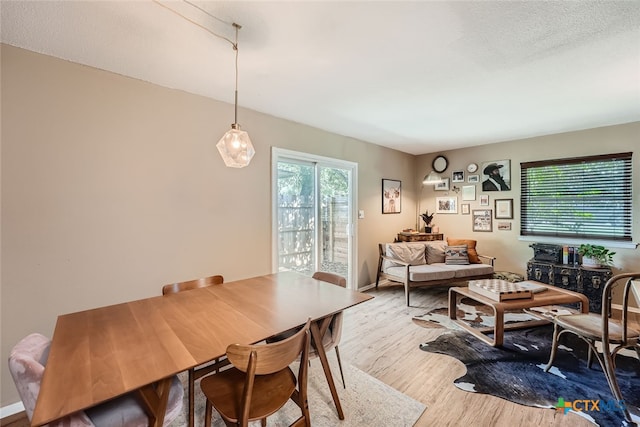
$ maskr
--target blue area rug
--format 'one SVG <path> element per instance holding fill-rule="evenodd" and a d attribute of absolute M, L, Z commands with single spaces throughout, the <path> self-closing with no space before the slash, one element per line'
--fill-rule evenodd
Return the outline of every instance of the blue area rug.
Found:
<path fill-rule="evenodd" d="M 505 345 L 501 348 L 491 347 L 465 331 L 452 330 L 440 336 L 435 340 L 421 345 L 422 350 L 454 357 L 466 365 L 467 373 L 453 382 L 457 387 L 464 390 L 496 396 L 522 405 L 555 408 L 560 397 L 566 402 L 582 400 L 600 400 L 599 411 L 583 405 L 578 407 L 588 409 L 579 414 L 591 419 L 600 426 L 629 426 L 620 410 L 605 408 L 606 404 L 614 400 L 603 372 L 595 358 L 591 369 L 587 369 L 587 345 L 571 334 L 566 334 L 561 337 L 559 349 L 552 370 L 546 374 L 543 370 L 549 358 L 552 339 L 553 327 L 549 326 L 505 332 Z M 633 414 L 640 414 L 640 361 L 635 357 L 617 356 L 617 377 L 627 406 Z"/>

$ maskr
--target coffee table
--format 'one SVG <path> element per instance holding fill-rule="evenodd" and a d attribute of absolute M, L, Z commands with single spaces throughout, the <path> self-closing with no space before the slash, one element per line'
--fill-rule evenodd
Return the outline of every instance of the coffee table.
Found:
<path fill-rule="evenodd" d="M 449 289 L 449 313 L 450 319 L 481 340 L 492 346 L 502 346 L 504 341 L 504 331 L 524 328 L 546 324 L 553 322 L 551 318 L 527 309 L 538 307 L 565 304 L 579 304 L 582 313 L 589 313 L 589 300 L 585 295 L 564 289 L 541 283 L 535 282 L 540 285 L 546 287 L 546 291 L 533 294 L 532 298 L 496 301 L 474 292 L 467 287 L 453 287 Z M 494 327 L 474 328 L 463 320 L 457 318 L 457 303 L 462 297 L 466 297 L 481 304 L 492 308 L 494 315 Z M 505 325 L 504 319 L 505 311 L 526 310 L 528 314 L 538 319 L 512 323 Z"/>

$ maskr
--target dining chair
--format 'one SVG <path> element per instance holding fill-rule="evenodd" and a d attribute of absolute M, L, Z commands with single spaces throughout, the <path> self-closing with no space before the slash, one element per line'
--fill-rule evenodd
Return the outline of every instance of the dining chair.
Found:
<path fill-rule="evenodd" d="M 343 312 L 339 312 L 334 315 L 326 331 L 322 331 L 322 344 L 326 353 L 335 348 L 335 350 L 343 386 L 346 390 L 346 384 L 344 378 L 343 370 L 338 346 L 341 340 L 343 319 Z M 346 279 L 338 274 L 320 271 L 316 271 L 312 276 L 314 279 L 326 282 L 346 288 Z M 276 342 L 286 338 L 296 332 L 299 328 L 297 328 L 281 333 L 267 339 L 267 343 Z M 319 357 L 317 350 L 312 343 L 309 354 L 309 360 Z"/>
<path fill-rule="evenodd" d="M 329 326 L 328 330 L 323 336 L 323 340 L 322 344 L 326 352 L 335 349 L 337 359 L 340 371 L 341 379 L 343 384 L 343 388 L 346 388 L 339 350 L 339 344 L 341 339 L 343 319 L 343 312 L 335 314 Z M 347 284 L 346 280 L 343 276 L 329 272 L 317 271 L 311 276 L 315 279 L 330 283 L 341 287 L 346 288 Z M 310 359 L 318 357 L 317 350 L 312 346 L 310 350 Z"/>
<path fill-rule="evenodd" d="M 15 384 L 24 406 L 27 417 L 31 421 L 38 395 L 51 343 L 50 339 L 38 333 L 33 333 L 20 340 L 11 350 L 9 358 L 9 368 Z M 132 392 L 120 397 L 94 407 L 80 411 L 48 424 L 49 427 L 145 427 L 149 425 L 149 418 L 138 402 L 138 398 Z M 168 402 L 163 425 L 168 426 L 182 411 L 184 390 L 177 376 L 174 376 L 170 389 Z"/>
<path fill-rule="evenodd" d="M 554 318 L 554 331 L 552 347 L 549 361 L 545 368 L 546 373 L 553 365 L 560 338 L 564 333 L 572 333 L 587 343 L 589 347 L 587 365 L 590 369 L 592 362 L 592 356 L 595 355 L 606 377 L 608 384 L 615 399 L 621 402 L 624 401 L 615 373 L 615 358 L 622 349 L 633 349 L 640 362 L 640 331 L 629 326 L 629 320 L 628 309 L 630 300 L 635 293 L 636 299 L 640 299 L 640 272 L 616 274 L 608 280 L 603 288 L 601 313 L 575 314 L 559 315 Z M 613 317 L 611 300 L 614 289 L 619 290 L 622 298 L 621 313 Z M 626 406 L 622 404 L 626 420 L 631 421 L 631 417 Z M 602 354 L 599 353 L 596 347 L 596 342 L 602 342 Z"/>
<path fill-rule="evenodd" d="M 267 417 L 275 413 L 291 399 L 301 408 L 301 415 L 292 425 L 310 427 L 310 420 L 307 393 L 308 365 L 311 318 L 300 331 L 288 338 L 274 343 L 249 345 L 233 344 L 227 347 L 226 355 L 233 367 L 217 374 L 206 377 L 202 380 L 200 386 L 207 399 L 205 413 L 205 427 L 211 427 L 212 417 L 212 408 L 216 409 L 227 426 L 237 426 L 246 427 L 250 421 L 260 420 L 265 427 Z M 289 366 L 300 357 L 297 377 Z"/>
<path fill-rule="evenodd" d="M 229 364 L 226 360 L 215 359 L 213 363 L 190 369 L 188 372 L 188 417 L 189 427 L 194 427 L 195 409 L 195 381 L 200 378 L 212 372 L 218 372 L 219 368 Z M 163 286 L 162 291 L 163 295 L 168 295 L 176 293 L 220 284 L 224 283 L 224 279 L 222 275 L 216 275 L 207 277 L 183 282 L 170 284 Z"/>
<path fill-rule="evenodd" d="M 171 294 L 183 291 L 191 290 L 204 287 L 220 284 L 224 283 L 224 279 L 222 275 L 216 275 L 208 277 L 182 282 L 174 283 L 163 286 L 162 291 L 163 295 Z"/>

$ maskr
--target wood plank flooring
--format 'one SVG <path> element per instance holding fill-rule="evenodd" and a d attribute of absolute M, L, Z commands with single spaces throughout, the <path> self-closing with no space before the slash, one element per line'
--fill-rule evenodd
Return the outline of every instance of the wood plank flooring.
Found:
<path fill-rule="evenodd" d="M 415 426 L 471 426 L 475 427 L 556 426 L 594 426 L 590 422 L 574 414 L 563 415 L 551 409 L 542 409 L 523 406 L 490 396 L 461 391 L 453 385 L 453 380 L 465 372 L 464 364 L 452 358 L 422 351 L 418 348 L 419 344 L 433 339 L 442 333 L 436 329 L 427 329 L 412 323 L 412 316 L 424 313 L 438 306 L 445 301 L 446 289 L 416 288 L 412 290 L 412 307 L 405 307 L 403 288 L 395 285 L 387 286 L 381 285 L 380 289 L 368 291 L 374 299 L 345 311 L 342 340 L 339 346 L 343 363 L 350 363 L 398 390 L 425 404 L 427 408 Z M 25 415 L 17 415 L 1 420 L 1 425 L 9 427 L 23 427 L 29 425 Z M 327 357 L 331 358 L 336 356 L 330 352 Z"/>
<path fill-rule="evenodd" d="M 437 329 L 427 329 L 414 324 L 411 319 L 415 315 L 422 314 L 442 304 L 446 299 L 446 289 L 412 288 L 412 307 L 405 307 L 403 286 L 381 286 L 376 290 L 367 291 L 376 298 L 345 311 L 342 340 L 339 346 L 343 363 L 350 363 L 407 395 L 425 404 L 427 408 L 416 424 L 416 426 L 563 426 L 594 426 L 591 422 L 574 414 L 563 415 L 552 409 L 534 408 L 516 404 L 491 396 L 466 392 L 455 387 L 452 382 L 466 371 L 462 363 L 451 357 L 425 352 L 419 349 L 419 344 L 434 339 L 442 332 Z M 336 357 L 330 353 L 327 357 Z"/>

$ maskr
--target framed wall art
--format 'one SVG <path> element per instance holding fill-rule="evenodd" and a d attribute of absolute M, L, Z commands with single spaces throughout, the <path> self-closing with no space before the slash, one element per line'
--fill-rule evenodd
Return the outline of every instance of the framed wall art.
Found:
<path fill-rule="evenodd" d="M 442 182 L 435 185 L 434 188 L 437 191 L 448 191 L 450 188 L 450 179 L 448 178 L 443 178 L 443 180 Z"/>
<path fill-rule="evenodd" d="M 452 174 L 452 182 L 456 183 L 457 182 L 464 182 L 464 171 L 454 171 Z"/>
<path fill-rule="evenodd" d="M 462 189 L 462 200 L 465 201 L 475 201 L 476 199 L 476 188 L 475 184 L 470 186 L 463 186 Z"/>
<path fill-rule="evenodd" d="M 480 195 L 480 206 L 489 206 L 489 196 L 487 195 Z"/>
<path fill-rule="evenodd" d="M 492 209 L 482 209 L 480 210 L 473 210 L 472 215 L 473 227 L 473 231 L 482 232 L 492 232 Z"/>
<path fill-rule="evenodd" d="M 513 199 L 495 199 L 495 219 L 513 219 Z"/>
<path fill-rule="evenodd" d="M 483 176 L 482 187 L 483 191 L 508 191 L 511 189 L 510 178 L 510 160 L 499 160 L 497 161 L 492 161 L 483 163 L 481 169 Z"/>
<path fill-rule="evenodd" d="M 463 215 L 467 215 L 470 214 L 470 204 L 461 204 L 461 212 Z"/>
<path fill-rule="evenodd" d="M 468 183 L 478 183 L 479 181 L 479 175 L 475 174 L 473 175 L 468 175 L 467 180 Z"/>
<path fill-rule="evenodd" d="M 382 179 L 382 214 L 390 214 L 401 213 L 401 181 L 397 180 L 386 179 Z"/>
<path fill-rule="evenodd" d="M 508 231 L 512 229 L 511 222 L 497 222 L 497 229 L 500 230 L 504 231 Z"/>
<path fill-rule="evenodd" d="M 436 213 L 451 214 L 455 214 L 458 212 L 458 208 L 457 197 L 436 197 Z"/>

